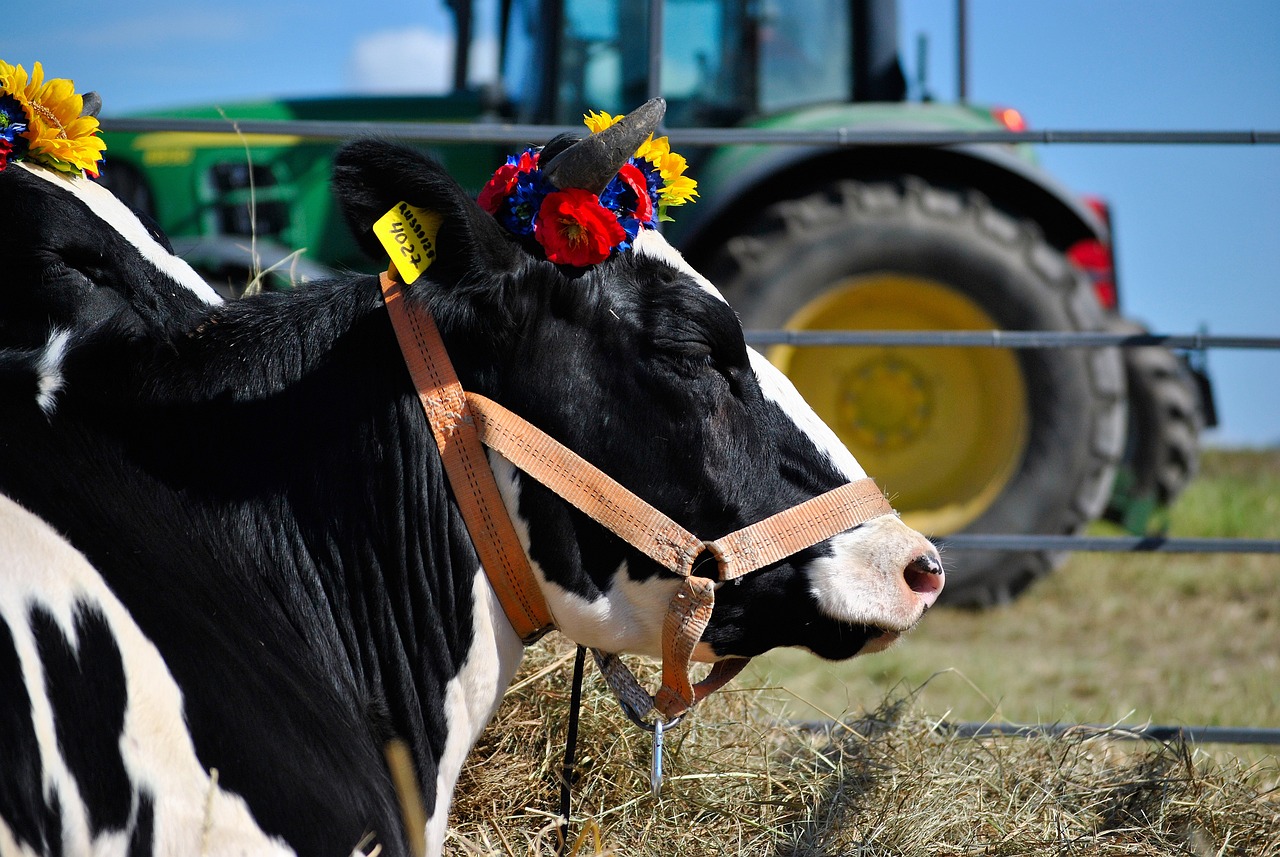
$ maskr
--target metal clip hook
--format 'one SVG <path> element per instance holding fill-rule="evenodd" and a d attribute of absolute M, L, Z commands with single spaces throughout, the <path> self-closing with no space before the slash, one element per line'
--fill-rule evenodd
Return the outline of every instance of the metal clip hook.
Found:
<path fill-rule="evenodd" d="M 654 721 L 653 728 L 654 743 L 651 770 L 651 793 L 654 798 L 659 796 L 663 780 L 662 756 L 663 752 L 663 734 L 665 726 L 662 720 L 659 718 Z"/>

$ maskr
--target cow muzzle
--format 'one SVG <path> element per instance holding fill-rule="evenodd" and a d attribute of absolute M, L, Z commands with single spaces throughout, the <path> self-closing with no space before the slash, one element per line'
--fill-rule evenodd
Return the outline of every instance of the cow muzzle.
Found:
<path fill-rule="evenodd" d="M 876 629 L 883 633 L 901 634 L 913 627 L 937 600 L 945 585 L 945 573 L 936 546 L 894 516 L 882 516 L 832 540 L 832 555 L 813 560 L 807 568 L 810 590 L 823 616 L 838 623 Z M 864 653 L 879 649 L 863 648 Z"/>
<path fill-rule="evenodd" d="M 945 574 L 937 549 L 930 545 L 928 552 L 920 554 L 909 562 L 903 572 L 903 580 L 908 589 L 915 594 L 926 610 L 936 602 L 945 584 Z"/>

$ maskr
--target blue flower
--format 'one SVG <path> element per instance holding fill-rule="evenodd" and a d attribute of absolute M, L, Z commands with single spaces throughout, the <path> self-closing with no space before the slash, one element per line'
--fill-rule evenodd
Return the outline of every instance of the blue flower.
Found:
<path fill-rule="evenodd" d="M 534 170 L 519 175 L 507 199 L 507 204 L 499 214 L 499 219 L 508 230 L 517 235 L 526 236 L 533 235 L 536 217 L 544 199 L 555 189 L 540 170 Z"/>
<path fill-rule="evenodd" d="M 12 144 L 16 144 L 18 136 L 28 130 L 28 121 L 26 113 L 21 104 L 16 98 L 8 94 L 2 94 L 0 98 L 0 138 Z"/>
<path fill-rule="evenodd" d="M 0 170 L 6 169 L 9 161 L 22 158 L 28 149 L 29 141 L 22 134 L 28 130 L 28 125 L 26 113 L 20 102 L 11 95 L 3 94 L 0 98 Z"/>

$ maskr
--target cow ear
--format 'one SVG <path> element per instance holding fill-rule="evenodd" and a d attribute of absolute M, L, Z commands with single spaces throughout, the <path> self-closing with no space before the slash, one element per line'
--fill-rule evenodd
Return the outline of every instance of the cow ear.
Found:
<path fill-rule="evenodd" d="M 436 244 L 439 254 L 434 273 L 449 280 L 456 280 L 474 270 L 499 270 L 513 266 L 521 250 L 495 220 L 480 208 L 442 166 L 413 149 L 378 139 L 366 139 L 347 144 L 336 154 L 333 178 L 333 190 L 347 222 L 362 250 L 373 259 L 385 262 L 389 257 L 372 230 L 375 222 L 401 202 L 439 214 L 442 220 Z"/>

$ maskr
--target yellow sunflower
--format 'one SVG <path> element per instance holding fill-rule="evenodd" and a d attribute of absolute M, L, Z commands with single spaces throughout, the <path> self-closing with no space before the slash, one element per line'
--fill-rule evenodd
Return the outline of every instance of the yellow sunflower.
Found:
<path fill-rule="evenodd" d="M 613 125 L 623 117 L 622 115 L 615 116 L 603 111 L 600 112 L 592 111 L 584 115 L 584 122 L 592 134 L 598 133 L 603 130 Z"/>
<path fill-rule="evenodd" d="M 662 159 L 670 153 L 669 139 L 665 136 L 656 138 L 651 135 L 638 149 L 634 157 L 646 159 L 660 170 Z"/>
<path fill-rule="evenodd" d="M 646 156 L 658 171 L 663 180 L 663 185 L 660 191 L 660 202 L 664 207 L 682 205 L 699 195 L 696 190 L 697 182 L 684 174 L 687 167 L 687 160 L 680 154 L 670 151 L 666 136 L 654 141 Z"/>
<path fill-rule="evenodd" d="M 694 179 L 684 176 L 680 176 L 665 182 L 659 193 L 661 203 L 665 206 L 678 206 L 690 201 L 698 195 L 696 188 L 697 184 Z"/>
<path fill-rule="evenodd" d="M 18 100 L 28 115 L 30 127 L 22 134 L 29 142 L 28 157 L 60 171 L 75 174 L 82 170 L 96 174 L 96 165 L 107 145 L 98 135 L 99 123 L 96 117 L 82 116 L 83 98 L 75 92 L 73 81 L 57 78 L 45 81 L 41 62 L 34 63 L 30 78 L 22 65 L 15 66 L 0 60 L 0 87 Z"/>

